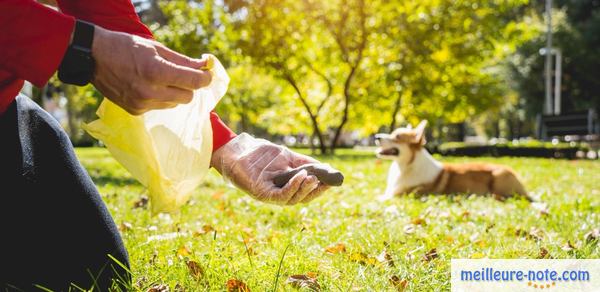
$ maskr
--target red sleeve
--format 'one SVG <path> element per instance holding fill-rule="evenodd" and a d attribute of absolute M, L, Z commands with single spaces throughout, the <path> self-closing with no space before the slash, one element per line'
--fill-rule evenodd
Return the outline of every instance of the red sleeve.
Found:
<path fill-rule="evenodd" d="M 39 87 L 43 86 L 54 73 L 59 65 L 67 48 L 74 25 L 74 18 L 60 13 L 31 0 L 0 0 L 0 70 L 12 73 L 16 78 L 28 80 Z"/>
<path fill-rule="evenodd" d="M 213 152 L 215 151 L 235 137 L 237 136 L 232 130 L 228 128 L 214 111 L 213 111 L 210 116 L 213 133 Z"/>
<path fill-rule="evenodd" d="M 148 28 L 141 22 L 134 9 L 132 2 L 129 0 L 108 0 L 96 1 L 66 0 L 57 0 L 61 11 L 66 14 L 71 15 L 79 19 L 93 23 L 109 30 L 125 32 L 148 38 L 152 38 L 152 34 Z"/>
<path fill-rule="evenodd" d="M 139 19 L 130 0 L 115 0 L 93 1 L 69 0 L 58 0 L 60 8 L 64 13 L 72 15 L 78 18 L 98 25 L 110 30 L 125 32 L 148 38 L 153 38 L 152 33 Z M 213 131 L 213 152 L 236 136 L 234 132 L 227 127 L 220 119 L 216 113 L 212 112 L 210 118 Z"/>

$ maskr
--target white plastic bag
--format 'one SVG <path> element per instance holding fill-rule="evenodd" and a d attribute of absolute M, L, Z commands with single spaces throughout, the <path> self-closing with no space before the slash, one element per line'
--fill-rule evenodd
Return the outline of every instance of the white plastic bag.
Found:
<path fill-rule="evenodd" d="M 105 98 L 97 111 L 98 119 L 84 126 L 85 130 L 94 137 L 102 141 L 116 160 L 120 163 L 142 184 L 148 188 L 153 213 L 174 211 L 186 202 L 194 189 L 198 186 L 209 169 L 212 150 L 212 129 L 210 121 L 210 112 L 226 92 L 229 82 L 229 77 L 220 62 L 212 55 L 203 55 L 209 58 L 208 66 L 212 76 L 212 81 L 208 86 L 195 91 L 191 102 L 169 109 L 149 111 L 139 116 L 133 116 L 109 100 Z"/>

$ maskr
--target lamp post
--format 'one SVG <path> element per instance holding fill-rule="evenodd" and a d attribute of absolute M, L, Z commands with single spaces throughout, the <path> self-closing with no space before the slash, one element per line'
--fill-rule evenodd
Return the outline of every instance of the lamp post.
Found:
<path fill-rule="evenodd" d="M 550 51 L 552 47 L 552 17 L 551 13 L 552 7 L 552 0 L 546 0 L 547 29 L 547 37 L 546 52 L 550 52 L 546 55 L 545 66 L 545 101 L 544 114 L 552 114 L 553 111 L 551 87 L 552 87 L 551 73 L 552 65 L 552 57 Z"/>
<path fill-rule="evenodd" d="M 558 48 L 552 48 L 548 54 L 547 48 L 543 48 L 539 50 L 540 55 L 552 58 L 553 54 L 556 56 L 555 61 L 556 66 L 554 69 L 555 74 L 554 87 L 554 96 L 552 96 L 551 89 L 552 84 L 551 81 L 551 74 L 549 80 L 547 75 L 546 77 L 546 81 L 550 80 L 549 87 L 547 82 L 546 85 L 546 102 L 545 106 L 549 106 L 544 113 L 549 114 L 560 115 L 561 111 L 561 88 L 562 66 L 562 51 Z M 552 59 L 551 60 L 550 64 L 552 64 Z M 549 71 L 552 72 L 552 70 Z"/>

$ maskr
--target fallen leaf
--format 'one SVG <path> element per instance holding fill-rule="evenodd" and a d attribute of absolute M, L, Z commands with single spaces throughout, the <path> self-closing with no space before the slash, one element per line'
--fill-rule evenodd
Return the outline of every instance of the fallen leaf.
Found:
<path fill-rule="evenodd" d="M 191 275 L 197 280 L 199 280 L 204 274 L 203 268 L 202 268 L 198 262 L 190 260 L 191 261 L 187 261 L 186 264 L 187 265 Z"/>
<path fill-rule="evenodd" d="M 426 223 L 424 219 L 420 217 L 418 217 L 411 220 L 411 222 L 412 224 L 417 225 L 425 225 L 425 223 Z"/>
<path fill-rule="evenodd" d="M 528 233 L 527 231 L 520 229 L 515 230 L 515 235 L 521 237 L 534 240 L 537 241 L 541 241 L 543 238 L 544 233 L 541 229 L 534 227 L 532 227 Z"/>
<path fill-rule="evenodd" d="M 366 254 L 361 252 L 355 252 L 350 255 L 349 260 L 355 262 L 357 262 L 362 265 L 375 265 L 378 263 L 377 259 L 370 257 Z"/>
<path fill-rule="evenodd" d="M 143 208 L 147 207 L 149 200 L 149 199 L 146 195 L 142 195 L 136 202 L 134 202 L 133 206 L 134 210 L 136 208 Z"/>
<path fill-rule="evenodd" d="M 424 255 L 424 261 L 430 261 L 438 257 L 438 256 L 436 248 L 434 248 L 432 249 Z"/>
<path fill-rule="evenodd" d="M 548 204 L 546 203 L 539 203 L 535 202 L 537 203 L 532 203 L 531 206 L 538 211 L 539 211 L 540 214 L 545 216 L 550 214 L 549 213 Z"/>
<path fill-rule="evenodd" d="M 311 291 L 321 291 L 321 288 L 317 281 L 317 279 L 309 277 L 310 276 L 304 275 L 290 275 L 287 280 L 286 283 L 291 285 L 293 287 L 299 289 L 306 288 L 310 290 Z"/>
<path fill-rule="evenodd" d="M 307 274 L 306 275 L 311 278 L 316 279 L 318 275 L 318 273 L 312 272 L 307 272 Z"/>
<path fill-rule="evenodd" d="M 168 285 L 162 284 L 157 284 L 152 286 L 145 291 L 148 292 L 169 292 L 170 290 Z"/>
<path fill-rule="evenodd" d="M 570 241 L 569 239 L 566 244 L 561 247 L 562 250 L 568 252 L 573 251 L 575 248 Z"/>
<path fill-rule="evenodd" d="M 388 265 L 390 267 L 394 267 L 395 265 L 393 259 L 386 249 L 384 249 L 376 258 L 380 263 Z"/>
<path fill-rule="evenodd" d="M 584 238 L 585 242 L 589 243 L 596 242 L 599 240 L 600 240 L 600 229 L 598 229 L 596 228 L 589 232 L 584 235 Z"/>
<path fill-rule="evenodd" d="M 227 290 L 227 292 L 249 292 L 251 291 L 249 287 L 243 282 L 239 280 L 235 279 L 229 279 L 226 284 Z"/>
<path fill-rule="evenodd" d="M 325 252 L 328 253 L 333 254 L 342 253 L 346 252 L 346 248 L 344 244 L 342 243 L 337 243 L 337 244 L 325 248 Z"/>
<path fill-rule="evenodd" d="M 538 259 L 548 259 L 552 258 L 549 253 L 549 252 L 546 248 L 542 247 L 540 247 L 540 251 L 538 257 Z"/>
<path fill-rule="evenodd" d="M 147 281 L 146 277 L 144 276 L 143 276 L 139 278 L 138 279 L 136 282 L 135 286 L 139 288 L 141 288 L 144 286 Z M 142 289 L 138 289 L 140 290 Z"/>
<path fill-rule="evenodd" d="M 196 237 L 200 236 L 205 234 L 214 232 L 215 230 L 211 225 L 205 224 L 200 229 L 193 232 L 193 236 Z"/>
<path fill-rule="evenodd" d="M 191 255 L 191 251 L 184 245 L 182 245 L 177 251 L 177 256 L 181 258 L 182 257 L 186 257 Z"/>
<path fill-rule="evenodd" d="M 413 224 L 409 224 L 405 226 L 403 230 L 404 230 L 404 233 L 409 234 L 411 234 L 415 232 L 415 225 Z"/>
<path fill-rule="evenodd" d="M 177 283 L 174 288 L 174 292 L 185 292 L 185 290 L 184 286 L 179 283 Z"/>
<path fill-rule="evenodd" d="M 400 279 L 398 276 L 394 275 L 389 279 L 389 280 L 396 289 L 397 291 L 401 291 L 400 292 L 405 290 L 408 284 L 408 281 L 405 279 Z"/>
<path fill-rule="evenodd" d="M 221 190 L 217 190 L 219 191 L 214 192 L 211 196 L 212 199 L 219 200 L 223 197 L 224 193 L 225 192 Z"/>
<path fill-rule="evenodd" d="M 462 218 L 464 219 L 468 219 L 470 216 L 470 212 L 468 211 L 464 211 L 461 215 Z"/>
<path fill-rule="evenodd" d="M 119 231 L 123 232 L 131 230 L 133 227 L 131 223 L 127 222 L 125 222 L 125 221 L 121 223 L 118 228 L 119 230 Z"/>

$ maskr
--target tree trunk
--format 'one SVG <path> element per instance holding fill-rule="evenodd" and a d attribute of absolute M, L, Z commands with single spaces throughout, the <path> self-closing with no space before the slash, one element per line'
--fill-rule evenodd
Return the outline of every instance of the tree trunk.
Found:
<path fill-rule="evenodd" d="M 313 113 L 308 104 L 304 98 L 301 92 L 294 79 L 290 76 L 285 76 L 285 80 L 289 82 L 296 92 L 299 98 L 305 109 L 309 115 L 312 124 L 313 130 L 313 135 L 316 135 L 319 141 L 319 149 L 321 154 L 327 154 L 327 148 L 324 142 L 324 139 L 319 127 L 317 116 Z"/>
<path fill-rule="evenodd" d="M 350 72 L 347 77 L 344 86 L 344 108 L 341 120 L 335 132 L 335 134 L 331 142 L 330 149 L 330 154 L 335 154 L 335 150 L 337 146 L 339 138 L 341 135 L 343 128 L 347 122 L 350 102 L 350 86 L 355 73 L 358 66 L 358 61 L 357 65 L 352 67 Z"/>
<path fill-rule="evenodd" d="M 391 122 L 389 126 L 389 132 L 392 132 L 396 127 L 396 117 L 399 111 L 400 111 L 401 105 L 402 94 L 399 90 L 397 93 L 398 94 L 397 97 L 392 114 L 392 118 Z"/>

